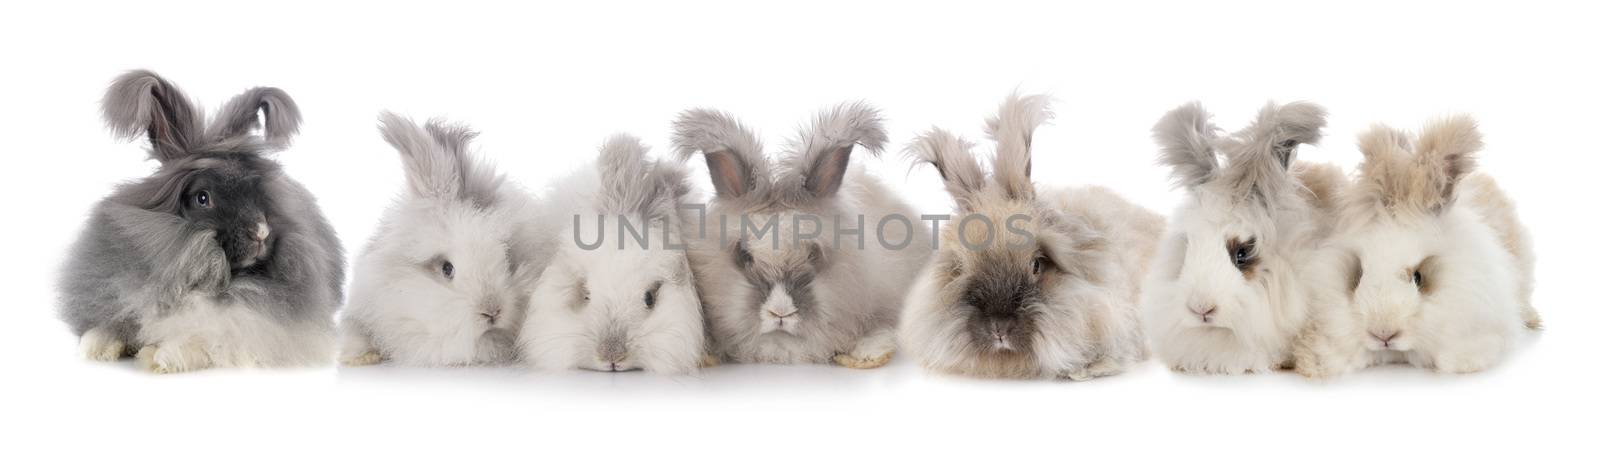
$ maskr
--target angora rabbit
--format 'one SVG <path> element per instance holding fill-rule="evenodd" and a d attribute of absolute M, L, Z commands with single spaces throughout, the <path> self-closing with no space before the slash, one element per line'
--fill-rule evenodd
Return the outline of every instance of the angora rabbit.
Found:
<path fill-rule="evenodd" d="M 333 315 L 342 300 L 342 248 L 311 194 L 268 157 L 287 146 L 301 121 L 296 105 L 281 89 L 255 87 L 226 102 L 212 121 L 175 86 L 150 71 L 127 72 L 112 83 L 103 100 L 104 121 L 120 137 L 148 136 L 150 157 L 161 164 L 154 174 L 119 186 L 96 206 L 67 258 L 59 285 L 61 316 L 80 337 L 81 350 L 91 359 L 111 361 L 133 352 L 148 370 L 164 373 L 215 367 L 317 365 L 333 358 Z"/>
<path fill-rule="evenodd" d="M 347 365 L 367 365 L 387 360 L 406 365 L 461 365 L 501 363 L 513 360 L 527 302 L 526 289 L 549 258 L 548 245 L 542 247 L 533 227 L 533 200 L 484 161 L 472 156 L 467 148 L 476 134 L 466 127 L 433 120 L 422 126 L 388 112 L 380 115 L 380 130 L 385 140 L 398 151 L 405 170 L 406 192 L 386 212 L 354 267 L 349 305 L 343 313 L 341 362 Z"/>
<path fill-rule="evenodd" d="M 1364 162 L 1342 211 L 1335 242 L 1343 251 L 1344 300 L 1318 307 L 1305 350 L 1297 354 L 1298 368 L 1307 376 L 1326 377 L 1374 364 L 1405 363 L 1449 373 L 1468 373 L 1494 366 L 1511 348 L 1524 329 L 1538 329 L 1542 323 L 1531 303 L 1533 259 L 1531 239 L 1517 220 L 1513 204 L 1488 175 L 1474 172 L 1482 141 L 1472 118 L 1456 115 L 1430 124 L 1416 137 L 1378 125 L 1359 139 Z"/>
<path fill-rule="evenodd" d="M 824 110 L 788 147 L 788 151 L 772 170 L 757 138 L 729 115 L 709 109 L 683 112 L 676 123 L 675 146 L 684 160 L 698 152 L 704 156 L 716 193 L 691 244 L 691 258 L 715 347 L 722 357 L 740 362 L 789 363 L 834 363 L 853 368 L 873 368 L 887 363 L 894 350 L 894 329 L 905 290 L 931 253 L 929 235 L 912 208 L 882 182 L 849 163 L 858 145 L 875 155 L 886 141 L 877 110 L 858 102 Z"/>
<path fill-rule="evenodd" d="M 1156 356 L 1174 369 L 1185 372 L 1230 374 L 1271 371 L 1291 365 L 1293 342 L 1303 331 L 1311 301 L 1330 285 L 1321 265 L 1329 261 L 1324 243 L 1336 213 L 1336 196 L 1348 183 L 1336 166 L 1296 162 L 1297 147 L 1318 142 L 1325 121 L 1322 107 L 1300 101 L 1284 105 L 1267 104 L 1250 127 L 1222 137 L 1199 104 L 1189 104 L 1169 112 L 1152 130 L 1162 149 L 1161 162 L 1171 167 L 1175 185 L 1187 189 L 1189 197 L 1175 212 L 1155 265 L 1145 281 L 1145 320 Z"/>
<path fill-rule="evenodd" d="M 975 145 L 937 128 L 917 138 L 907 152 L 936 168 L 958 208 L 958 215 L 944 226 L 937 258 L 923 271 L 907 297 L 900 342 L 929 370 L 987 377 L 1088 379 L 1116 374 L 1147 357 L 1138 315 L 1139 280 L 1150 263 L 1164 219 L 1098 186 L 1037 190 L 1031 178 L 1031 139 L 1035 129 L 1051 117 L 1046 96 L 1009 97 L 987 122 L 987 133 L 997 144 L 989 179 L 969 151 Z"/>
<path fill-rule="evenodd" d="M 684 218 L 677 210 L 691 188 L 684 168 L 676 163 L 649 160 L 646 149 L 634 136 L 615 135 L 602 148 L 595 168 L 585 169 L 551 186 L 564 205 L 547 211 L 571 228 L 562 229 L 557 252 L 533 291 L 532 309 L 523 334 L 523 351 L 526 358 L 539 368 L 611 371 L 643 370 L 669 374 L 689 372 L 698 367 L 705 355 L 705 327 L 684 240 Z"/>

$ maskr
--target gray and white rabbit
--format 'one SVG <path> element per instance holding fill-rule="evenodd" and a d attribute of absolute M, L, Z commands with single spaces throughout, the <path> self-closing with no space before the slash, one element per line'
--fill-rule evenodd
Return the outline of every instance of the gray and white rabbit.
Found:
<path fill-rule="evenodd" d="M 306 188 L 290 178 L 270 156 L 288 145 L 301 120 L 295 103 L 282 90 L 258 86 L 230 99 L 211 120 L 178 87 L 149 71 L 136 70 L 118 77 L 107 90 L 102 107 L 105 121 L 116 135 L 127 138 L 148 137 L 150 157 L 161 164 L 154 174 L 122 184 L 96 205 L 67 258 L 59 280 L 60 315 L 80 338 L 81 349 L 88 358 L 111 361 L 133 353 L 147 370 L 163 373 L 188 371 L 212 367 L 323 365 L 333 358 L 334 313 L 340 305 L 344 272 L 341 245 Z"/>
<path fill-rule="evenodd" d="M 834 363 L 853 368 L 873 368 L 887 363 L 895 348 L 894 333 L 902 299 L 914 276 L 932 253 L 928 231 L 912 208 L 885 183 L 848 163 L 858 147 L 877 155 L 887 140 L 877 109 L 855 102 L 822 111 L 775 162 L 769 163 L 756 136 L 725 112 L 700 109 L 686 111 L 676 120 L 674 144 L 683 159 L 702 154 L 716 192 L 703 217 L 703 235 L 691 235 L 691 259 L 715 348 L 720 357 L 739 362 L 784 363 Z"/>
<path fill-rule="evenodd" d="M 547 216 L 563 224 L 554 256 L 533 290 L 531 308 L 522 337 L 524 358 L 538 368 L 551 370 L 580 369 L 615 372 L 637 370 L 667 374 L 689 373 L 699 367 L 705 357 L 705 332 L 700 301 L 684 240 L 685 220 L 679 205 L 692 191 L 685 168 L 676 162 L 649 159 L 646 147 L 636 138 L 621 134 L 606 141 L 595 163 L 551 185 L 554 200 Z"/>
<path fill-rule="evenodd" d="M 341 362 L 347 365 L 365 365 L 387 360 L 403 365 L 440 366 L 506 363 L 516 358 L 516 346 L 527 303 L 526 290 L 548 260 L 551 248 L 536 228 L 536 201 L 467 148 L 476 134 L 466 127 L 434 119 L 421 126 L 387 111 L 380 116 L 380 133 L 399 153 L 406 174 L 406 191 L 386 213 L 365 249 L 355 261 L 348 306 L 343 313 Z"/>
<path fill-rule="evenodd" d="M 927 370 L 996 378 L 1061 378 L 1081 380 L 1116 374 L 1147 357 L 1138 308 L 1141 279 L 1152 260 L 1163 223 L 1162 217 L 1099 186 L 1037 188 L 1032 178 L 1032 139 L 1035 129 L 1051 117 L 1046 96 L 1011 96 L 1002 104 L 997 115 L 988 119 L 986 130 L 997 146 L 988 178 L 970 151 L 974 144 L 938 128 L 919 136 L 906 151 L 916 159 L 934 166 L 959 210 L 942 228 L 939 252 L 907 295 L 900 342 Z"/>

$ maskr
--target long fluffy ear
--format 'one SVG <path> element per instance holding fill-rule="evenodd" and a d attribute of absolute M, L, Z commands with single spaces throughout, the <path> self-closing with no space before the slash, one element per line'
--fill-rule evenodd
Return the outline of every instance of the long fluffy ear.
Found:
<path fill-rule="evenodd" d="M 648 149 L 638 138 L 625 134 L 611 136 L 602 147 L 597 163 L 601 181 L 600 204 L 601 209 L 615 214 L 634 214 L 652 218 L 665 214 L 674 206 L 678 196 L 688 191 L 682 167 L 674 165 L 660 166 L 647 157 Z"/>
<path fill-rule="evenodd" d="M 1457 195 L 1456 189 L 1460 180 L 1477 168 L 1477 155 L 1483 145 L 1475 120 L 1466 115 L 1456 115 L 1433 122 L 1424 128 L 1419 136 L 1415 160 L 1420 167 L 1427 170 L 1429 185 L 1435 194 L 1434 209 L 1441 209 L 1453 203 Z"/>
<path fill-rule="evenodd" d="M 1417 213 L 1438 213 L 1454 202 L 1459 181 L 1476 168 L 1476 153 L 1482 148 L 1482 139 L 1472 118 L 1465 116 L 1453 116 L 1434 122 L 1425 128 L 1417 141 L 1415 153 L 1411 151 L 1412 145 L 1406 133 L 1381 125 L 1375 126 L 1360 137 L 1360 148 L 1365 158 L 1359 167 L 1362 187 L 1386 208 Z"/>
<path fill-rule="evenodd" d="M 739 122 L 724 112 L 706 109 L 691 109 L 680 114 L 674 124 L 674 135 L 672 141 L 680 160 L 686 160 L 697 152 L 703 153 L 717 196 L 725 198 L 738 198 L 752 193 L 763 192 L 770 185 L 766 159 L 762 154 L 761 142 Z"/>
<path fill-rule="evenodd" d="M 1219 128 L 1210 122 L 1210 115 L 1197 101 L 1179 107 L 1165 114 L 1152 129 L 1153 137 L 1161 148 L 1160 163 L 1170 167 L 1172 171 L 1171 177 L 1175 186 L 1191 188 L 1205 183 L 1215 176 L 1218 170 L 1218 164 L 1214 142 Z"/>
<path fill-rule="evenodd" d="M 984 173 L 971 151 L 975 144 L 941 128 L 934 128 L 913 139 L 903 152 L 917 163 L 926 163 L 932 165 L 938 172 L 945 185 L 947 191 L 962 209 L 971 209 L 976 194 L 982 190 L 985 184 Z"/>
<path fill-rule="evenodd" d="M 448 124 L 438 119 L 432 120 L 423 128 L 410 120 L 385 110 L 379 117 L 381 134 L 400 154 L 404 163 L 409 191 L 413 197 L 471 201 L 480 206 L 489 206 L 495 202 L 497 189 L 504 178 L 493 172 L 490 166 L 475 161 L 467 155 L 470 142 L 477 134 L 463 125 Z"/>
<path fill-rule="evenodd" d="M 1031 139 L 1035 130 L 1054 116 L 1049 109 L 1050 99 L 1044 95 L 1020 96 L 1014 92 L 1002 104 L 996 115 L 987 119 L 986 132 L 997 144 L 993 165 L 994 181 L 1011 199 L 1024 200 L 1033 198 L 1034 190 L 1031 178 Z"/>
<path fill-rule="evenodd" d="M 201 141 L 204 119 L 188 97 L 177 87 L 148 70 L 134 70 L 123 74 L 112 82 L 102 100 L 102 117 L 117 138 L 132 139 L 144 132 L 151 142 L 150 156 L 163 163 L 182 157 Z"/>
<path fill-rule="evenodd" d="M 887 136 L 881 125 L 881 116 L 877 109 L 863 102 L 853 102 L 839 105 L 821 112 L 814 118 L 810 127 L 802 129 L 797 140 L 790 144 L 791 155 L 787 159 L 789 169 L 801 179 L 798 187 L 811 197 L 816 198 L 832 197 L 840 189 L 849 166 L 850 157 L 856 145 L 860 145 L 874 155 L 880 154 L 887 140 Z"/>
<path fill-rule="evenodd" d="M 297 132 L 301 119 L 299 109 L 293 100 L 282 90 L 271 87 L 256 87 L 234 97 L 222 106 L 217 121 L 211 125 L 212 137 L 220 139 L 229 139 L 249 134 L 260 127 L 266 143 L 277 148 L 287 146 Z"/>
<path fill-rule="evenodd" d="M 1317 105 L 1305 102 L 1295 102 L 1280 106 L 1271 102 L 1262 108 L 1253 124 L 1233 135 L 1227 147 L 1228 165 L 1224 172 L 1235 191 L 1243 198 L 1256 198 L 1268 206 L 1274 206 L 1279 199 L 1294 193 L 1297 183 L 1289 173 L 1289 167 L 1294 160 L 1297 147 L 1301 144 L 1314 144 L 1321 138 L 1321 129 L 1325 124 L 1325 110 Z"/>

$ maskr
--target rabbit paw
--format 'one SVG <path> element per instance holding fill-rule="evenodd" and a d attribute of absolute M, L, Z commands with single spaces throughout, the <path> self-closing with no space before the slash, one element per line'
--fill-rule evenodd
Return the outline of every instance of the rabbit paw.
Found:
<path fill-rule="evenodd" d="M 700 362 L 699 367 L 704 368 L 715 367 L 721 365 L 721 359 L 717 356 L 708 353 L 702 355 Z"/>
<path fill-rule="evenodd" d="M 142 367 L 148 371 L 159 374 L 179 373 L 204 369 L 210 367 L 211 363 L 209 355 L 202 347 L 193 343 L 176 343 L 161 345 L 148 345 L 140 349 L 137 354 L 137 358 Z"/>
<path fill-rule="evenodd" d="M 354 355 L 341 356 L 340 363 L 345 366 L 350 366 L 354 367 L 375 365 L 382 362 L 382 357 L 376 350 L 370 350 Z"/>
<path fill-rule="evenodd" d="M 846 367 L 856 369 L 871 369 L 880 367 L 888 363 L 893 355 L 893 351 L 888 351 L 876 356 L 868 356 L 862 357 L 858 356 L 854 353 L 844 354 L 837 354 L 832 359 L 834 363 Z"/>
<path fill-rule="evenodd" d="M 80 338 L 80 351 L 85 358 L 97 361 L 116 361 L 125 355 L 127 348 L 126 344 L 103 328 L 94 328 L 85 332 Z"/>
<path fill-rule="evenodd" d="M 1121 362 L 1113 359 L 1101 359 L 1082 368 L 1067 371 L 1061 376 L 1072 381 L 1084 381 L 1096 378 L 1120 374 L 1125 368 Z"/>

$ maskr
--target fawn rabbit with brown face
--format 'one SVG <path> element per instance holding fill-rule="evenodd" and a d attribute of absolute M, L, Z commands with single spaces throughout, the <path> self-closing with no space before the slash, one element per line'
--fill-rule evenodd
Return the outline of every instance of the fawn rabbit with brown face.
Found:
<path fill-rule="evenodd" d="M 1036 188 L 1031 176 L 1033 131 L 1050 118 L 1047 97 L 1013 95 L 1002 104 L 998 114 L 987 121 L 987 132 L 997 145 L 990 176 L 986 176 L 969 149 L 974 145 L 938 128 L 917 138 L 907 152 L 937 169 L 959 210 L 943 227 L 938 255 L 921 274 L 906 299 L 900 342 L 928 370 L 988 377 L 1085 379 L 1116 374 L 1147 357 L 1138 314 L 1139 280 L 1152 258 L 1163 221 L 1160 216 L 1099 187 Z"/>
<path fill-rule="evenodd" d="M 1312 334 L 1296 357 L 1298 369 L 1307 376 L 1326 377 L 1375 364 L 1404 363 L 1451 373 L 1475 372 L 1496 365 L 1515 345 L 1524 329 L 1538 329 L 1542 322 L 1531 303 L 1533 255 L 1530 237 L 1518 220 L 1512 202 L 1489 175 L 1476 171 L 1477 154 L 1483 145 L 1476 123 L 1467 116 L 1453 116 L 1434 122 L 1415 136 L 1379 125 L 1360 137 L 1360 148 L 1364 158 L 1348 198 L 1344 201 L 1333 244 L 1341 250 L 1341 299 L 1315 308 Z"/>
<path fill-rule="evenodd" d="M 858 147 L 876 155 L 886 141 L 877 110 L 858 102 L 825 110 L 790 144 L 784 158 L 769 164 L 755 135 L 725 113 L 703 109 L 684 112 L 676 123 L 675 145 L 683 158 L 698 153 L 704 156 L 716 194 L 703 218 L 705 228 L 691 242 L 691 259 L 715 349 L 722 357 L 740 362 L 791 363 L 833 362 L 861 369 L 886 364 L 894 350 L 894 332 L 902 298 L 916 271 L 925 263 L 932 249 L 927 232 L 910 206 L 878 179 L 849 164 Z"/>

